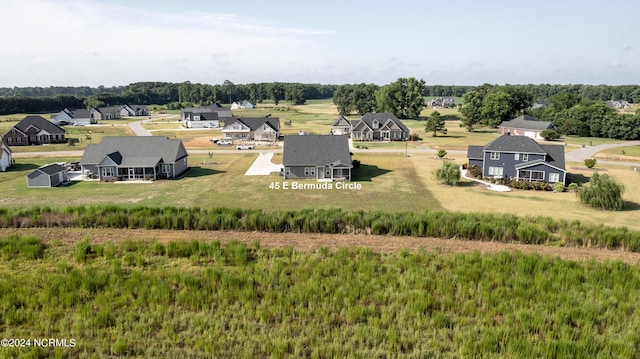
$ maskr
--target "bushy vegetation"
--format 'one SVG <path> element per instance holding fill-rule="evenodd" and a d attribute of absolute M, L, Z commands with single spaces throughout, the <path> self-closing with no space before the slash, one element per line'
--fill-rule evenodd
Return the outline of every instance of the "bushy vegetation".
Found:
<path fill-rule="evenodd" d="M 593 247 L 620 248 L 631 251 L 640 251 L 640 232 L 623 227 L 584 224 L 579 221 L 555 220 L 548 217 L 521 217 L 510 214 L 466 213 L 439 211 L 426 211 L 422 213 L 407 212 L 359 211 L 344 211 L 340 209 L 314 209 L 271 211 L 231 208 L 215 208 L 211 209 L 166 207 L 141 207 L 127 208 L 110 205 L 106 206 L 85 206 L 69 207 L 62 211 L 55 211 L 49 207 L 15 208 L 0 208 L 0 226 L 5 228 L 42 227 L 123 228 L 165 229 L 174 230 L 221 230 L 308 233 L 366 233 L 384 235 L 447 238 L 539 244 L 551 243 L 565 245 L 582 246 L 588 243 Z"/>
<path fill-rule="evenodd" d="M 562 136 L 557 132 L 555 131 L 550 129 L 546 129 L 546 130 L 541 131 L 540 135 L 547 141 L 551 141 L 559 139 Z"/>
<path fill-rule="evenodd" d="M 75 338 L 76 348 L 2 348 L 5 357 L 85 357 L 122 356 L 211 358 L 216 357 L 385 357 L 397 355 L 408 357 L 602 357 L 637 358 L 640 345 L 640 322 L 637 311 L 640 299 L 630 293 L 640 286 L 640 267 L 616 262 L 575 262 L 518 253 L 446 255 L 436 252 L 379 254 L 367 249 L 323 249 L 306 253 L 287 248 L 272 249 L 232 242 L 173 241 L 168 243 L 129 241 L 98 245 L 87 242 L 96 254 L 86 261 L 76 261 L 72 244 L 48 246 L 42 259 L 21 258 L 0 262 L 0 327 L 7 338 L 46 337 Z"/>
<path fill-rule="evenodd" d="M 597 163 L 597 159 L 595 158 L 589 158 L 584 160 L 584 164 L 586 167 L 591 169 L 591 168 L 595 167 L 596 163 Z"/>
<path fill-rule="evenodd" d="M 587 206 L 598 209 L 620 211 L 624 208 L 624 202 L 622 198 L 622 195 L 624 191 L 624 186 L 606 174 L 602 175 L 596 172 L 591 178 L 589 182 L 577 190 L 576 193 L 581 203 Z"/>
<path fill-rule="evenodd" d="M 461 176 L 461 172 L 459 166 L 453 162 L 444 160 L 441 167 L 437 168 L 434 172 L 434 176 L 438 182 L 449 185 L 453 186 L 457 185 L 460 181 Z"/>

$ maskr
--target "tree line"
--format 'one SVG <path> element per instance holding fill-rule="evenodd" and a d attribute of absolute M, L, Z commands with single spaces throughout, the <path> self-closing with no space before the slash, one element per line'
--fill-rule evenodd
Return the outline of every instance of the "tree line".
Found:
<path fill-rule="evenodd" d="M 464 104 L 459 111 L 463 116 L 461 124 L 471 131 L 478 126 L 498 127 L 503 121 L 511 120 L 525 113 L 544 121 L 552 122 L 556 126 L 558 134 L 586 137 L 596 137 L 626 140 L 633 140 L 640 139 L 640 110 L 634 114 L 623 114 L 608 106 L 602 100 L 593 100 L 574 92 L 565 92 L 556 94 L 548 98 L 548 106 L 533 108 L 534 96 L 523 86 L 515 86 L 509 85 L 501 86 L 483 85 L 463 95 Z"/>

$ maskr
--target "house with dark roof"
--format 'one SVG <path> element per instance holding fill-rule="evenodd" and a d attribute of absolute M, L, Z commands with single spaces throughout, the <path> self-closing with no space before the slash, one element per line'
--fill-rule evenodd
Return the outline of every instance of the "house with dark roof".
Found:
<path fill-rule="evenodd" d="M 53 163 L 38 168 L 27 175 L 27 186 L 30 188 L 46 188 L 58 186 L 69 181 L 68 174 L 68 166 L 61 163 Z"/>
<path fill-rule="evenodd" d="M 524 136 L 537 140 L 543 139 L 541 132 L 548 129 L 557 131 L 556 127 L 551 122 L 543 121 L 528 115 L 523 115 L 509 121 L 503 121 L 499 127 L 499 132 L 501 135 Z"/>
<path fill-rule="evenodd" d="M 13 165 L 12 152 L 9 148 L 4 142 L 0 141 L 0 171 L 5 172 L 7 169 Z"/>
<path fill-rule="evenodd" d="M 2 141 L 10 146 L 19 146 L 38 145 L 54 143 L 66 143 L 65 130 L 40 116 L 26 116 L 2 136 Z"/>
<path fill-rule="evenodd" d="M 121 112 L 122 106 L 110 106 L 108 107 L 100 107 L 92 108 L 90 111 L 95 120 L 99 120 L 98 119 L 102 120 L 121 119 Z"/>
<path fill-rule="evenodd" d="M 124 104 L 120 109 L 120 116 L 123 117 L 129 117 L 148 116 L 149 114 L 148 106 L 146 105 L 130 104 Z"/>
<path fill-rule="evenodd" d="M 244 100 L 240 102 L 233 102 L 230 108 L 233 109 L 253 109 L 255 106 L 250 102 L 246 100 Z"/>
<path fill-rule="evenodd" d="M 86 125 L 93 124 L 97 123 L 97 121 L 89 110 L 83 109 L 66 108 L 62 111 L 56 115 L 52 118 L 54 123 L 61 125 L 67 124 L 78 125 Z"/>
<path fill-rule="evenodd" d="M 350 135 L 351 124 L 348 119 L 347 119 L 343 116 L 339 116 L 334 122 L 332 125 L 331 130 L 331 134 L 336 135 Z"/>
<path fill-rule="evenodd" d="M 351 180 L 352 160 L 349 148 L 348 137 L 345 135 L 293 135 L 284 137 L 283 160 L 284 179 L 315 179 L 322 181 Z"/>
<path fill-rule="evenodd" d="M 439 107 L 443 107 L 448 108 L 453 107 L 455 106 L 455 102 L 453 98 L 451 97 L 436 97 L 427 102 L 427 106 L 432 108 Z"/>
<path fill-rule="evenodd" d="M 224 107 L 217 104 L 207 106 L 203 106 L 196 108 L 191 107 L 181 109 L 181 113 L 180 117 L 181 121 L 185 122 L 191 122 L 191 128 L 202 127 L 206 127 L 203 125 L 201 126 L 196 123 L 198 121 L 206 121 L 207 116 L 201 116 L 204 114 L 215 114 L 217 116 L 217 120 L 226 124 L 226 121 L 230 120 L 233 116 L 230 108 Z"/>
<path fill-rule="evenodd" d="M 273 117 L 265 117 L 261 118 L 234 118 L 226 122 L 222 132 L 224 139 L 233 140 L 243 140 L 266 141 L 274 142 L 278 140 L 280 135 L 280 123 L 279 118 Z"/>
<path fill-rule="evenodd" d="M 362 141 L 375 141 L 382 140 L 399 141 L 408 140 L 410 131 L 396 116 L 390 113 L 367 113 L 360 119 L 352 121 L 351 128 L 352 139 Z"/>
<path fill-rule="evenodd" d="M 534 140 L 525 136 L 515 136 L 503 135 L 484 146 L 468 146 L 468 167 L 477 166 L 481 168 L 483 177 L 493 177 L 508 178 L 514 180 L 523 180 L 533 182 L 546 182 L 551 184 L 557 182 L 565 183 L 566 175 L 564 149 L 564 145 L 555 145 L 539 144 Z"/>
<path fill-rule="evenodd" d="M 188 128 L 220 128 L 220 122 L 219 117 L 217 112 L 194 112 L 187 115 L 183 125 Z"/>
<path fill-rule="evenodd" d="M 88 145 L 79 163 L 82 171 L 92 177 L 100 180 L 111 181 L 170 178 L 177 177 L 186 171 L 188 167 L 187 162 L 188 154 L 181 140 L 157 136 L 108 136 L 102 138 L 101 143 Z"/>

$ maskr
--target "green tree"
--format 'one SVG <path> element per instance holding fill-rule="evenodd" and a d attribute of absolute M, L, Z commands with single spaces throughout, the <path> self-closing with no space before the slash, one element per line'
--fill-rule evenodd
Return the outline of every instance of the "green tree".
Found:
<path fill-rule="evenodd" d="M 304 87 L 300 84 L 289 84 L 285 89 L 285 100 L 290 101 L 294 105 L 301 105 L 306 102 L 305 95 Z"/>
<path fill-rule="evenodd" d="M 285 97 L 285 88 L 283 84 L 281 83 L 276 82 L 270 84 L 267 91 L 269 98 L 273 101 L 275 105 L 278 105 L 280 100 L 283 100 Z"/>
<path fill-rule="evenodd" d="M 512 97 L 506 92 L 500 90 L 496 90 L 489 93 L 484 97 L 481 112 L 482 121 L 485 125 L 493 127 L 498 127 L 503 121 L 507 121 L 511 119 L 514 112 L 512 105 Z"/>
<path fill-rule="evenodd" d="M 554 130 L 550 129 L 546 129 L 542 131 L 541 131 L 540 135 L 547 141 L 551 141 L 556 140 L 560 138 L 560 134 Z"/>
<path fill-rule="evenodd" d="M 425 132 L 432 132 L 432 137 L 436 137 L 438 132 L 445 134 L 447 133 L 447 129 L 445 127 L 446 124 L 444 119 L 438 111 L 433 111 L 427 119 L 425 127 Z"/>
<path fill-rule="evenodd" d="M 441 167 L 437 168 L 433 173 L 435 178 L 438 182 L 452 186 L 456 185 L 460 182 L 461 174 L 460 167 L 451 161 L 444 161 Z"/>
<path fill-rule="evenodd" d="M 621 211 L 624 207 L 624 203 L 622 196 L 625 187 L 612 178 L 607 175 L 601 175 L 596 172 L 591 178 L 589 182 L 583 186 L 577 189 L 576 194 L 582 204 L 597 209 Z"/>
<path fill-rule="evenodd" d="M 419 80 L 412 77 L 408 78 L 400 78 L 396 81 L 390 84 L 381 87 L 376 94 L 376 108 L 378 112 L 392 112 L 396 117 L 406 119 L 417 119 L 421 111 L 425 106 L 425 102 L 423 96 L 425 89 L 425 83 L 423 79 Z"/>
<path fill-rule="evenodd" d="M 463 104 L 459 111 L 463 115 L 461 127 L 462 126 L 466 127 L 469 132 L 473 131 L 474 126 L 480 122 L 482 118 L 481 116 L 482 104 L 483 96 L 479 92 L 475 91 L 471 91 L 464 94 L 463 99 Z"/>

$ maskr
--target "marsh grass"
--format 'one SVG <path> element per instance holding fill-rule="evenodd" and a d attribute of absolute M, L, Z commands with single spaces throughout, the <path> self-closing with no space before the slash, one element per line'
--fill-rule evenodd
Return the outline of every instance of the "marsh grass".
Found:
<path fill-rule="evenodd" d="M 640 286 L 640 268 L 618 262 L 586 262 L 582 264 L 534 255 L 500 253 L 493 255 L 468 254 L 446 255 L 438 253 L 398 251 L 387 255 L 360 248 L 299 252 L 289 248 L 264 248 L 236 243 L 180 241 L 166 243 L 134 241 L 125 245 L 113 242 L 113 258 L 98 254 L 87 263 L 74 260 L 76 248 L 71 244 L 46 249 L 40 259 L 21 257 L 0 260 L 0 327 L 8 337 L 65 337 L 77 339 L 77 348 L 53 348 L 45 354 L 37 348 L 3 348 L 3 356 L 67 356 L 72 350 L 75 357 L 130 356 L 159 357 L 382 357 L 396 355 L 411 357 L 597 357 L 633 358 L 638 355 L 640 324 L 635 308 L 640 305 L 638 297 L 628 294 Z M 124 259 L 138 255 L 145 265 Z M 177 258 L 168 247 L 179 249 Z"/>

